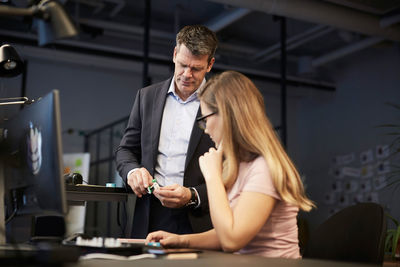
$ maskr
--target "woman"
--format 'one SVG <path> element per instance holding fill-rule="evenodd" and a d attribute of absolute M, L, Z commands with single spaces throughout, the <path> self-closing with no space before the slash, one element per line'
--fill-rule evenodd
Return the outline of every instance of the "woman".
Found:
<path fill-rule="evenodd" d="M 206 182 L 209 201 L 210 213 L 214 229 L 203 233 L 184 235 L 177 235 L 161 231 L 150 233 L 147 238 L 147 242 L 159 242 L 166 247 L 190 247 L 204 249 L 221 249 L 225 251 L 274 257 L 300 258 L 296 217 L 299 210 L 309 211 L 314 205 L 305 195 L 303 186 L 298 172 L 282 147 L 265 113 L 262 95 L 255 86 L 246 76 L 234 71 L 227 71 L 213 77 L 199 93 L 202 116 L 197 120 L 214 141 L 218 149 L 212 148 L 198 160 Z"/>

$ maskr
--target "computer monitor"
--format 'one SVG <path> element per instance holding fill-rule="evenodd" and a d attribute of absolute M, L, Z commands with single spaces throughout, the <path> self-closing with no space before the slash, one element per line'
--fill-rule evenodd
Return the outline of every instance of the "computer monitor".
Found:
<path fill-rule="evenodd" d="M 27 217 L 35 215 L 65 215 L 67 210 L 62 158 L 62 148 L 59 94 L 58 90 L 54 90 L 20 111 L 17 116 L 5 122 L 0 125 L 0 135 L 1 163 L 3 167 L 6 220 L 11 216 L 17 216 Z M 19 232 L 9 228 L 7 224 L 7 231 L 12 233 Z M 0 229 L 0 235 L 5 233 L 4 229 Z"/>

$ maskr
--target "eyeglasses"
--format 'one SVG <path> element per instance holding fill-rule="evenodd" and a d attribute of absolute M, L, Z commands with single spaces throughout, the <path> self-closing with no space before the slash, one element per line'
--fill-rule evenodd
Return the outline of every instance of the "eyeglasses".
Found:
<path fill-rule="evenodd" d="M 213 115 L 217 114 L 217 112 L 213 112 L 211 113 L 197 118 L 196 120 L 200 129 L 205 130 L 206 128 L 206 122 L 207 120 L 205 119 Z"/>

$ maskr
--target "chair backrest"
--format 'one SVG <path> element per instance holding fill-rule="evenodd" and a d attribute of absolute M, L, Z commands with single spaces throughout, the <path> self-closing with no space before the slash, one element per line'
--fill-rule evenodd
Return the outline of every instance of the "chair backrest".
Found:
<path fill-rule="evenodd" d="M 383 208 L 379 204 L 373 203 L 361 203 L 343 209 L 329 218 L 323 223 L 310 235 L 303 257 L 308 258 L 328 259 L 342 261 L 377 263 L 382 263 L 384 254 L 384 241 L 386 233 L 386 219 Z"/>

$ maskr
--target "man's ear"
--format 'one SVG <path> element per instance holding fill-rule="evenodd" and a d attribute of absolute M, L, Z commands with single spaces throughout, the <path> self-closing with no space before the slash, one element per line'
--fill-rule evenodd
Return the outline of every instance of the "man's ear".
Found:
<path fill-rule="evenodd" d="M 177 47 L 175 46 L 173 54 L 173 62 L 176 63 L 176 57 L 177 51 Z"/>
<path fill-rule="evenodd" d="M 215 61 L 215 58 L 213 57 L 208 65 L 207 69 L 207 73 L 210 72 Z"/>

